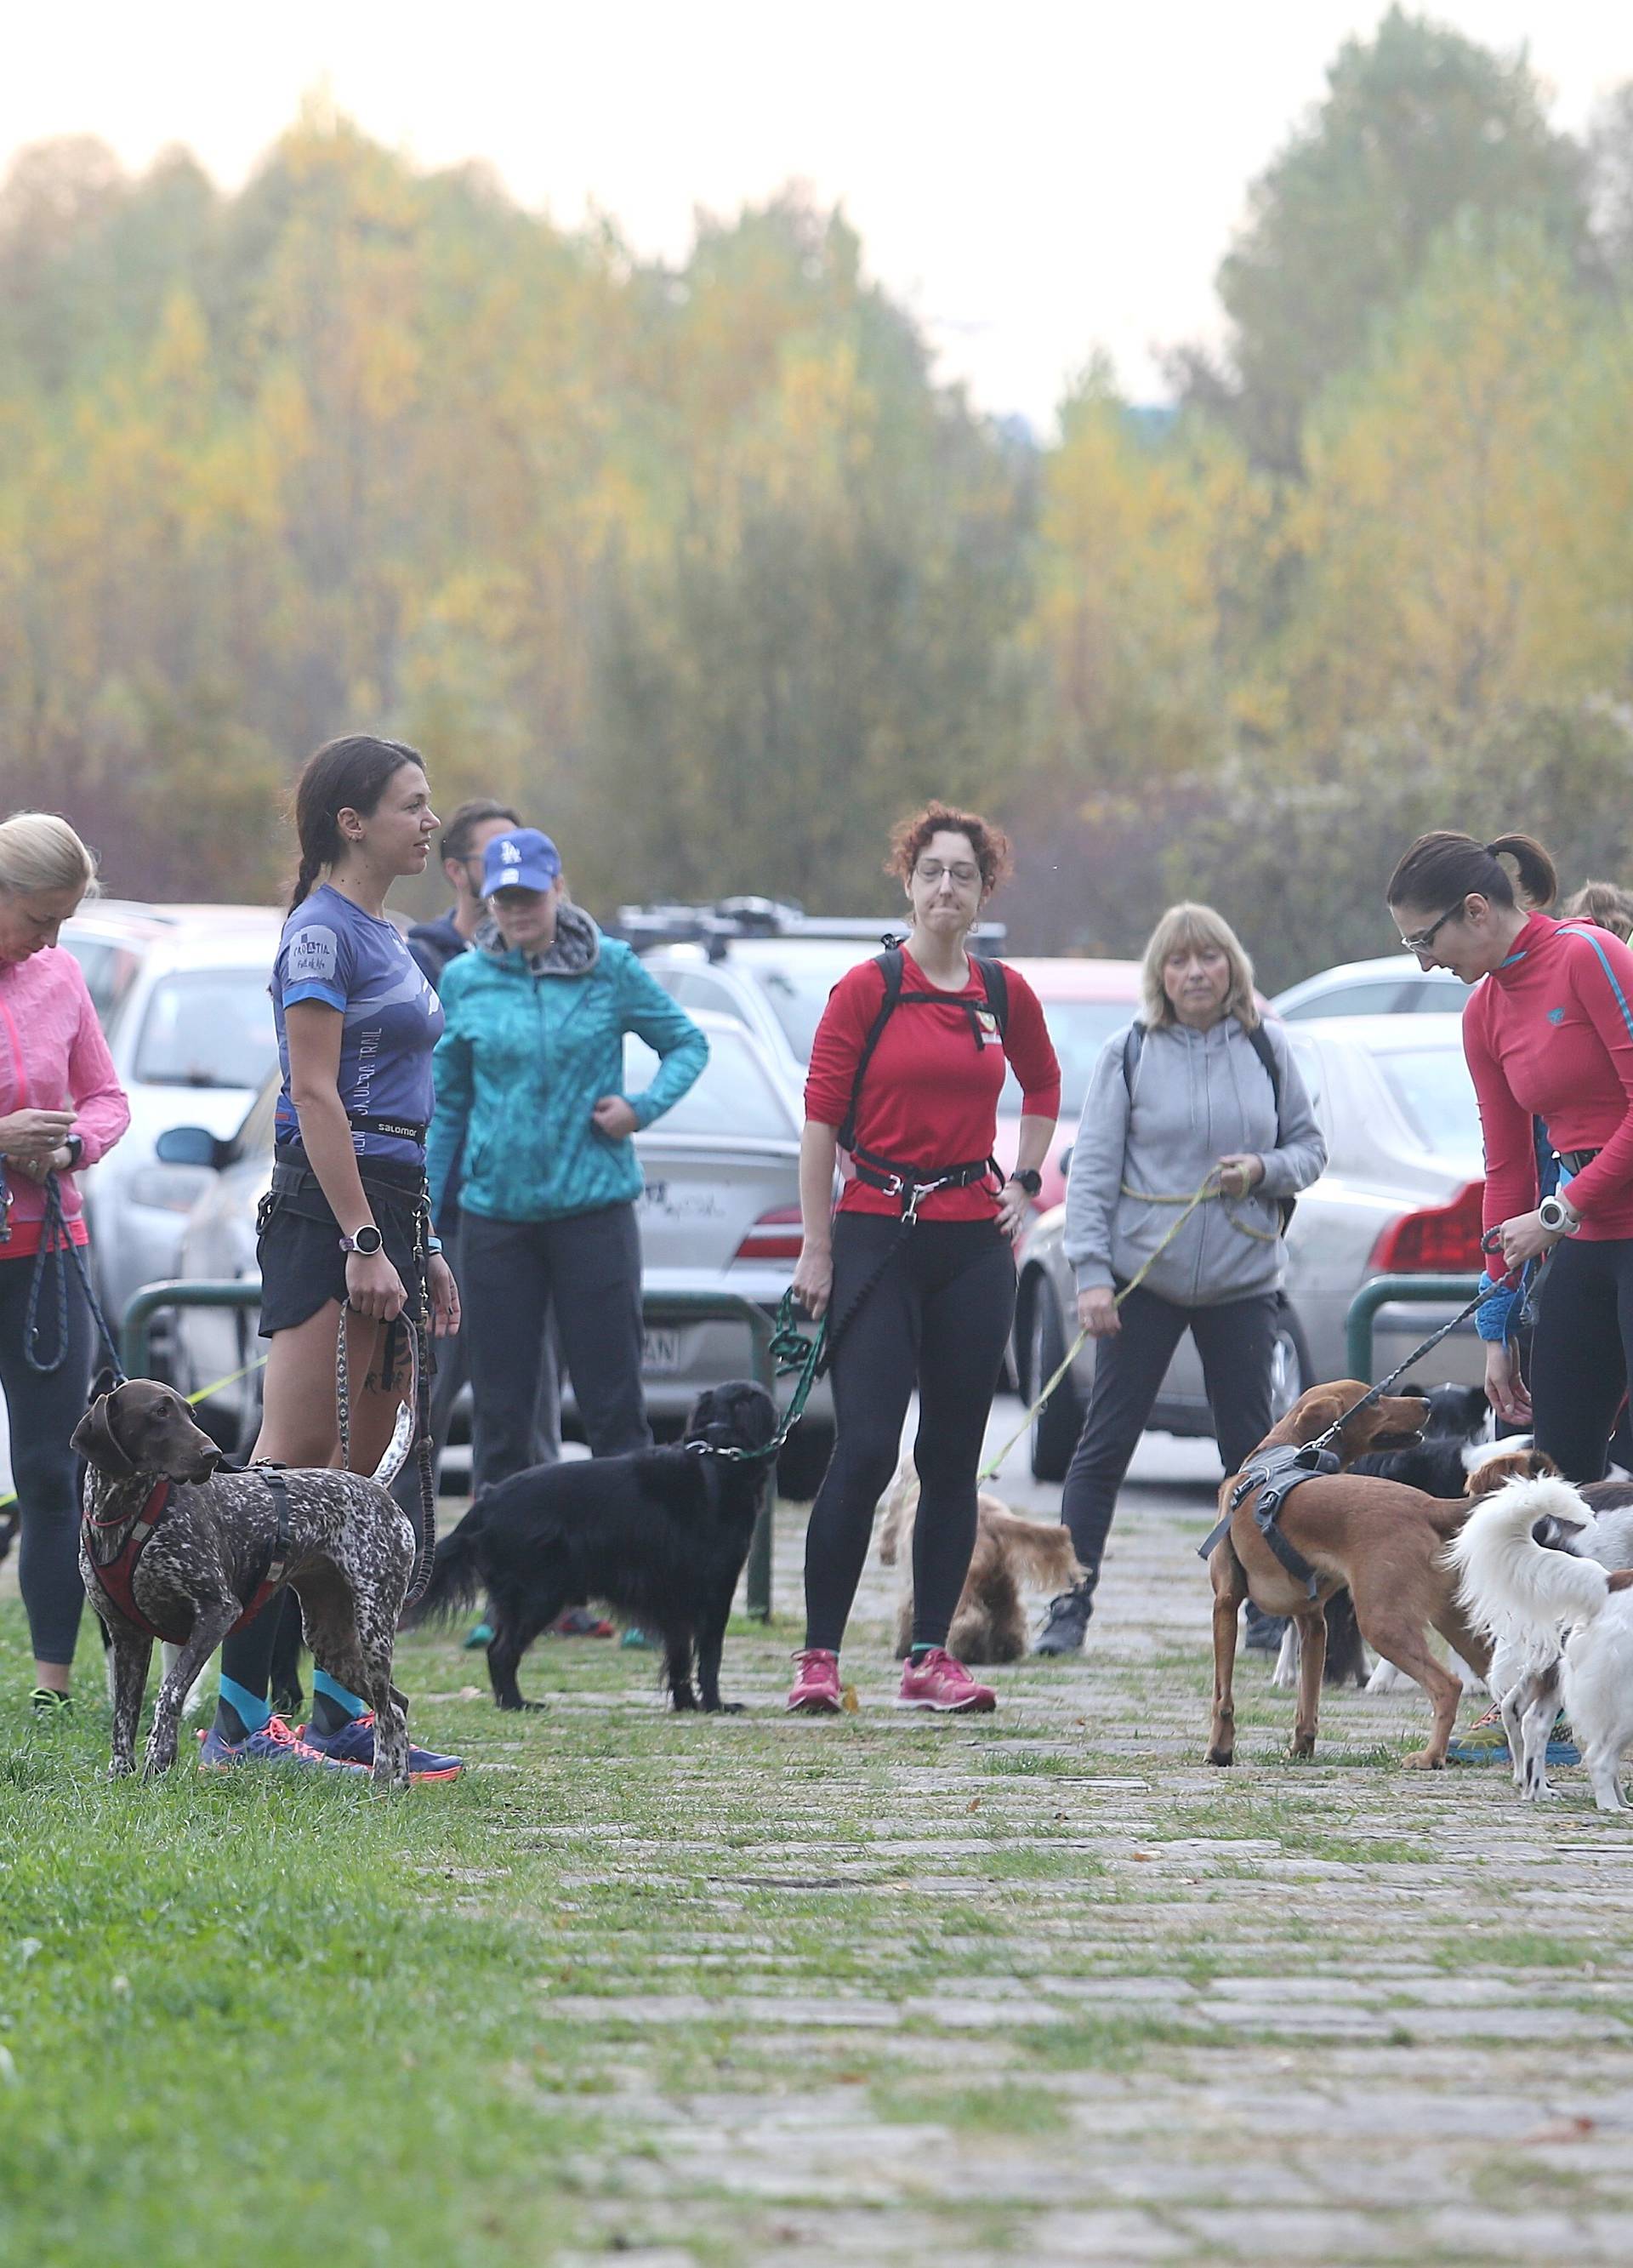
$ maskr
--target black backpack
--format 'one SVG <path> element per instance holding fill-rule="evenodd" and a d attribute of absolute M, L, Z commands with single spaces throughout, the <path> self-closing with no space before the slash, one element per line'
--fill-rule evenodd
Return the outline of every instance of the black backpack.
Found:
<path fill-rule="evenodd" d="M 1276 1116 L 1278 1146 L 1282 1130 L 1280 1070 L 1275 1051 L 1262 1024 L 1256 1024 L 1245 1033 L 1270 1083 Z M 1133 1077 L 1145 1041 L 1146 1027 L 1136 1019 L 1126 1036 L 1122 1054 L 1122 1072 L 1126 1091 L 1132 1099 Z M 1284 1197 L 1276 1200 L 1284 1235 L 1296 1211 L 1297 1197 Z"/>
<path fill-rule="evenodd" d="M 901 946 L 893 946 L 872 959 L 884 978 L 884 997 L 859 1053 L 846 1116 L 837 1134 L 838 1145 L 848 1152 L 855 1151 L 857 1112 L 866 1071 L 885 1027 L 898 1005 L 953 1002 L 967 1010 L 974 1040 L 978 1049 L 982 1043 L 975 1004 L 942 991 L 904 991 L 904 956 Z M 1006 1035 L 1009 1003 L 1006 974 L 1000 962 L 970 955 L 981 976 L 988 1006 L 997 1025 L 1001 1041 Z"/>

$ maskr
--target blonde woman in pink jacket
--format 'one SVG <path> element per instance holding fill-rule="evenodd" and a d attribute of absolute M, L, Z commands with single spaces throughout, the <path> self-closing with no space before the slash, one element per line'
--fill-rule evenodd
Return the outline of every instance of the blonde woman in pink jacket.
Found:
<path fill-rule="evenodd" d="M 59 928 L 94 883 L 94 860 L 71 827 L 54 814 L 22 813 L 0 821 L 0 1389 L 4 1395 L 20 1522 L 19 1580 L 35 1659 L 33 1704 L 37 1713 L 55 1715 L 69 1707 L 70 1669 L 85 1597 L 78 1569 L 78 1513 L 70 1436 L 85 1408 L 94 1351 L 92 1322 L 74 1268 L 67 1264 L 67 1329 L 60 1327 L 54 1266 L 41 1289 L 33 1335 L 28 1327 L 29 1293 L 44 1235 L 47 1175 L 55 1172 L 69 1240 L 82 1247 L 87 1240 L 74 1172 L 104 1156 L 126 1130 L 130 1116 L 78 964 L 56 941 Z"/>

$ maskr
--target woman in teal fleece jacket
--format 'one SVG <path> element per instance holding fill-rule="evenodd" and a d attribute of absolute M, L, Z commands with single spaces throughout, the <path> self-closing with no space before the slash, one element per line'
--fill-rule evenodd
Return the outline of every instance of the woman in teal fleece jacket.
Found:
<path fill-rule="evenodd" d="M 474 1486 L 493 1484 L 528 1464 L 538 1371 L 551 1311 L 592 1453 L 607 1455 L 650 1445 L 642 1388 L 641 1254 L 635 1206 L 644 1179 L 630 1137 L 673 1106 L 702 1071 L 709 1053 L 703 1034 L 648 974 L 629 945 L 602 937 L 593 920 L 565 898 L 555 846 L 534 829 L 517 829 L 487 845 L 484 883 L 494 918 L 476 933 L 473 950 L 449 963 L 440 990 L 446 1027 L 434 1055 L 436 1103 L 426 1164 L 434 1214 L 458 1167 L 463 1217 L 461 1291 L 474 1402 Z M 662 1058 L 651 1086 L 634 1096 L 623 1093 L 623 1041 L 633 1032 Z"/>

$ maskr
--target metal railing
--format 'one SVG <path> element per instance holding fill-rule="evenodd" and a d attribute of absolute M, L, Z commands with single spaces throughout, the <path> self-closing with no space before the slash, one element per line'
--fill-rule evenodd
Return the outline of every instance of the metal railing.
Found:
<path fill-rule="evenodd" d="M 135 1293 L 124 1310 L 120 1327 L 121 1360 L 131 1377 L 144 1376 L 148 1368 L 152 1318 L 160 1311 L 187 1307 L 223 1307 L 259 1310 L 261 1288 L 258 1278 L 236 1279 L 179 1279 L 148 1285 Z M 775 1366 L 770 1353 L 772 1319 L 753 1300 L 739 1293 L 678 1291 L 643 1294 L 644 1322 L 651 1328 L 715 1321 L 740 1324 L 750 1333 L 752 1375 L 775 1396 Z M 771 1613 L 772 1543 L 776 1493 L 774 1467 L 750 1544 L 745 1573 L 747 1611 L 756 1619 L 768 1620 Z"/>
<path fill-rule="evenodd" d="M 1460 1307 L 1475 1295 L 1481 1282 L 1479 1276 L 1445 1274 L 1383 1275 L 1367 1280 L 1353 1297 L 1346 1315 L 1346 1359 L 1350 1376 L 1372 1383 L 1375 1319 L 1380 1308 L 1392 1304 L 1448 1304 Z"/>

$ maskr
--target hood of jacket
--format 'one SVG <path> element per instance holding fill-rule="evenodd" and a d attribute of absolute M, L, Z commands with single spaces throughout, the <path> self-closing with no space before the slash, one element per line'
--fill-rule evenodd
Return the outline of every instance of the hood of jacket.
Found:
<path fill-rule="evenodd" d="M 500 962 L 509 961 L 535 976 L 580 977 L 593 970 L 600 956 L 601 935 L 592 918 L 580 909 L 564 902 L 558 907 L 555 938 L 543 953 L 526 954 L 506 947 L 497 920 L 490 916 L 478 927 L 472 942 L 474 949 Z"/>

